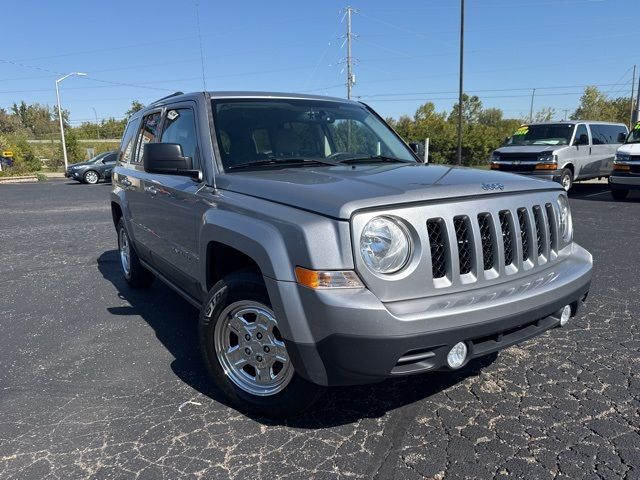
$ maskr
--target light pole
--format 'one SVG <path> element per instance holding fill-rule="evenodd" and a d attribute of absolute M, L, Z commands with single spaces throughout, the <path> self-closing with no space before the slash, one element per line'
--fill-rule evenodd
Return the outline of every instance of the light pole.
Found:
<path fill-rule="evenodd" d="M 57 105 L 60 127 L 62 145 L 64 161 L 65 173 L 68 167 L 66 145 L 65 141 L 63 121 L 62 115 L 62 111 L 60 103 L 59 88 L 59 83 L 65 79 L 71 76 L 86 76 L 86 73 L 80 72 L 72 72 L 56 80 L 55 84 L 56 86 Z"/>

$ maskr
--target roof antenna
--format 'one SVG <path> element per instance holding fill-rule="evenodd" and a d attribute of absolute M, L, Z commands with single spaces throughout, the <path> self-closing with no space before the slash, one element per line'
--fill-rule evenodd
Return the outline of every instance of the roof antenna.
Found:
<path fill-rule="evenodd" d="M 199 46 L 200 50 L 201 70 L 202 74 L 203 90 L 207 91 L 206 85 L 205 72 L 204 63 L 203 50 L 201 30 L 200 24 L 199 9 L 199 5 L 196 1 L 195 5 L 198 34 Z"/>

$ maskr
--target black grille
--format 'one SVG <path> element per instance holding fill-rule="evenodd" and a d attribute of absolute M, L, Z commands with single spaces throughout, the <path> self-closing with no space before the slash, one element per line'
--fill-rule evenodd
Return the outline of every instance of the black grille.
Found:
<path fill-rule="evenodd" d="M 535 164 L 520 164 L 498 163 L 498 170 L 509 172 L 529 172 L 535 170 Z"/>
<path fill-rule="evenodd" d="M 471 272 L 472 268 L 472 245 L 470 235 L 470 229 L 467 217 L 462 216 L 454 217 L 454 225 L 458 247 L 460 274 L 467 274 Z"/>
<path fill-rule="evenodd" d="M 549 249 L 554 250 L 555 239 L 554 235 L 555 217 L 552 205 L 548 202 L 545 206 L 547 216 L 548 228 L 548 232 Z"/>
<path fill-rule="evenodd" d="M 544 249 L 542 234 L 542 225 L 543 221 L 542 212 L 540 206 L 537 205 L 533 207 L 535 223 L 537 242 L 537 252 L 538 256 L 543 255 Z"/>
<path fill-rule="evenodd" d="M 630 166 L 630 170 L 628 170 L 632 173 L 640 173 L 640 164 L 631 164 Z"/>
<path fill-rule="evenodd" d="M 513 245 L 512 232 L 510 224 L 510 215 L 509 211 L 504 210 L 499 212 L 499 216 L 501 227 L 504 249 L 505 265 L 513 264 Z"/>
<path fill-rule="evenodd" d="M 427 221 L 427 228 L 429 239 L 432 264 L 432 274 L 434 279 L 445 277 L 446 273 L 446 259 L 447 251 L 446 244 L 444 240 L 444 229 L 442 219 L 431 219 Z"/>
<path fill-rule="evenodd" d="M 478 215 L 478 223 L 480 232 L 483 255 L 484 270 L 490 270 L 494 265 L 494 256 L 492 236 L 491 217 L 489 213 L 483 213 Z"/>
<path fill-rule="evenodd" d="M 500 160 L 507 160 L 511 161 L 516 160 L 532 161 L 537 161 L 539 153 L 512 153 L 500 152 Z"/>
<path fill-rule="evenodd" d="M 517 213 L 520 231 L 522 246 L 522 260 L 525 261 L 530 257 L 529 247 L 527 226 L 526 217 L 527 213 L 525 208 L 518 208 Z"/>

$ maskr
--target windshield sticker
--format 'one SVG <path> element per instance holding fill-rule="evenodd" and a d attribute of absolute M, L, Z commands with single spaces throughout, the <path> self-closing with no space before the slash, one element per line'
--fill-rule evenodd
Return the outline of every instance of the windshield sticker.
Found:
<path fill-rule="evenodd" d="M 640 121 L 639 122 L 638 121 L 634 127 L 634 130 L 640 130 Z"/>
<path fill-rule="evenodd" d="M 179 113 L 178 112 L 174 110 L 169 110 L 171 111 L 167 112 L 167 118 L 172 121 L 176 119 L 179 115 Z"/>
<path fill-rule="evenodd" d="M 526 135 L 528 132 L 528 126 L 521 126 L 514 134 L 514 136 Z"/>

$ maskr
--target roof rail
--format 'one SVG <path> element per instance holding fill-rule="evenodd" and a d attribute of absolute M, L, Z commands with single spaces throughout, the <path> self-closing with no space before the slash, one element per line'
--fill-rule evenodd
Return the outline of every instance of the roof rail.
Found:
<path fill-rule="evenodd" d="M 184 94 L 184 92 L 180 91 L 176 91 L 176 92 L 161 98 L 151 103 L 150 105 L 154 105 L 166 99 L 172 98 L 172 97 Z"/>

